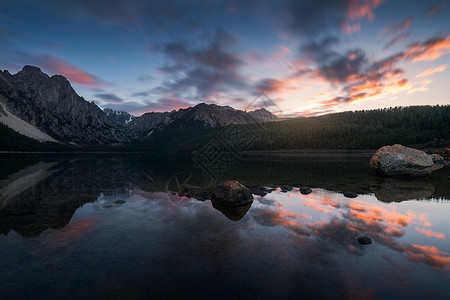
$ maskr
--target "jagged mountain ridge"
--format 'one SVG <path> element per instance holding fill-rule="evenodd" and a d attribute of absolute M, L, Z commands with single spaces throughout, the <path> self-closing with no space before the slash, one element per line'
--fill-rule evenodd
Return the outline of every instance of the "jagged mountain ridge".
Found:
<path fill-rule="evenodd" d="M 218 127 L 233 124 L 245 124 L 272 121 L 278 120 L 278 117 L 263 108 L 251 112 L 247 112 L 235 109 L 229 106 L 223 106 L 201 103 L 196 106 L 169 112 L 158 113 L 154 112 L 144 114 L 140 117 L 136 118 L 128 125 L 132 132 L 140 139 L 148 137 L 155 132 L 167 129 L 176 130 L 183 130 L 195 128 L 214 127 Z"/>
<path fill-rule="evenodd" d="M 26 65 L 18 74 L 12 75 L 7 71 L 0 71 L 0 93 L 9 112 L 44 132 L 59 141 L 80 144 L 110 144 L 125 143 L 130 141 L 125 130 L 110 120 L 102 110 L 94 104 L 77 95 L 66 78 L 59 75 L 49 76 L 36 67 Z"/>
<path fill-rule="evenodd" d="M 132 121 L 132 120 L 136 117 L 132 115 L 125 111 L 117 111 L 110 108 L 105 108 L 103 110 L 108 117 L 115 122 L 119 124 L 123 124 L 125 125 Z"/>
<path fill-rule="evenodd" d="M 240 124 L 273 121 L 279 118 L 264 109 L 259 109 L 252 112 L 237 110 L 229 106 L 223 106 L 201 103 L 193 107 L 165 112 L 149 112 L 137 118 L 124 111 L 118 112 L 111 109 L 102 110 L 95 103 L 87 101 L 76 93 L 66 78 L 60 75 L 49 76 L 41 71 L 38 67 L 30 66 L 24 66 L 22 70 L 13 75 L 6 70 L 0 72 L 0 114 L 5 115 L 12 115 L 29 124 L 43 133 L 60 142 L 82 145 L 90 144 L 111 145 L 126 144 L 132 142 L 138 142 L 156 132 L 168 129 L 182 131 L 186 129 L 217 127 L 232 124 Z"/>

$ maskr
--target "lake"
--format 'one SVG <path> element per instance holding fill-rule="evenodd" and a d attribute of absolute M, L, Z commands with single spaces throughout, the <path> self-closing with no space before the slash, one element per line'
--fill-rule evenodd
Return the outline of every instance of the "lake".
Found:
<path fill-rule="evenodd" d="M 445 299 L 450 293 L 450 192 L 450 167 L 439 170 L 426 179 L 391 179 L 372 175 L 368 166 L 370 157 L 352 156 L 299 155 L 290 157 L 252 156 L 231 159 L 224 157 L 214 159 L 159 156 L 148 154 L 32 154 L 3 155 L 0 159 L 0 299 L 102 298 L 115 299 L 182 298 L 229 298 L 386 299 Z M 210 200 L 195 199 L 195 191 L 224 180 L 237 180 L 257 191 L 259 186 L 275 188 L 271 193 L 255 195 L 252 205 L 232 209 L 213 205 Z M 375 241 L 369 245 L 361 245 L 355 238 L 366 235 Z M 300 187 L 311 187 L 313 192 L 305 196 L 299 192 Z M 356 198 L 345 198 L 344 192 L 358 193 Z M 293 186 L 291 191 L 280 190 L 281 185 Z"/>

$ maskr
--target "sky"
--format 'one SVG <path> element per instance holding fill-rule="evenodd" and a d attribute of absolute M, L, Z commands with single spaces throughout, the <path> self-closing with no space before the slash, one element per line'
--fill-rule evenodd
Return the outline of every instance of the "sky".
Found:
<path fill-rule="evenodd" d="M 137 116 L 150 111 L 167 111 L 192 106 L 202 102 L 231 106 L 238 109 L 252 110 L 261 106 L 283 117 L 312 116 L 341 111 L 372 109 L 398 106 L 450 104 L 450 1 L 354 0 L 294 0 L 276 1 L 254 0 L 165 1 L 123 0 L 39 0 L 0 0 L 0 68 L 13 74 L 21 70 L 24 65 L 38 66 L 49 75 L 60 74 L 66 77 L 79 95 L 101 107 L 127 111 Z"/>

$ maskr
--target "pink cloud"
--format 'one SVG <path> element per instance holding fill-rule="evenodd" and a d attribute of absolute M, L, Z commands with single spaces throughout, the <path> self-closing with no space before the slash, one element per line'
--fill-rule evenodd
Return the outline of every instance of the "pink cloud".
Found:
<path fill-rule="evenodd" d="M 51 55 L 45 55 L 38 58 L 40 66 L 56 74 L 65 76 L 70 82 L 94 88 L 101 88 L 105 85 L 99 81 L 100 80 L 94 76 L 88 73 L 83 71 L 75 66 L 68 63 L 62 60 Z"/>
<path fill-rule="evenodd" d="M 384 0 L 350 0 L 349 6 L 347 12 L 346 20 L 344 22 L 341 27 L 344 32 L 349 33 L 356 32 L 360 31 L 361 27 L 361 20 L 366 19 L 371 22 L 375 19 L 374 12 L 375 8 L 379 6 Z"/>

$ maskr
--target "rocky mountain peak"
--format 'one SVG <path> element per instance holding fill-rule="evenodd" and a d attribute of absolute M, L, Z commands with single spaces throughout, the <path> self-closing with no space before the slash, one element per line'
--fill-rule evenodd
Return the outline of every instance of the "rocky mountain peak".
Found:
<path fill-rule="evenodd" d="M 0 80 L 0 95 L 5 99 L 4 104 L 9 111 L 19 118 L 46 133 L 56 140 L 80 144 L 115 144 L 129 141 L 124 129 L 109 119 L 99 107 L 87 101 L 78 95 L 64 76 L 56 75 L 50 77 L 42 72 L 40 68 L 26 65 L 21 71 L 13 76 L 4 72 L 1 74 L 4 80 Z"/>
<path fill-rule="evenodd" d="M 26 74 L 44 74 L 41 69 L 35 66 L 27 65 L 25 65 L 19 73 Z"/>

